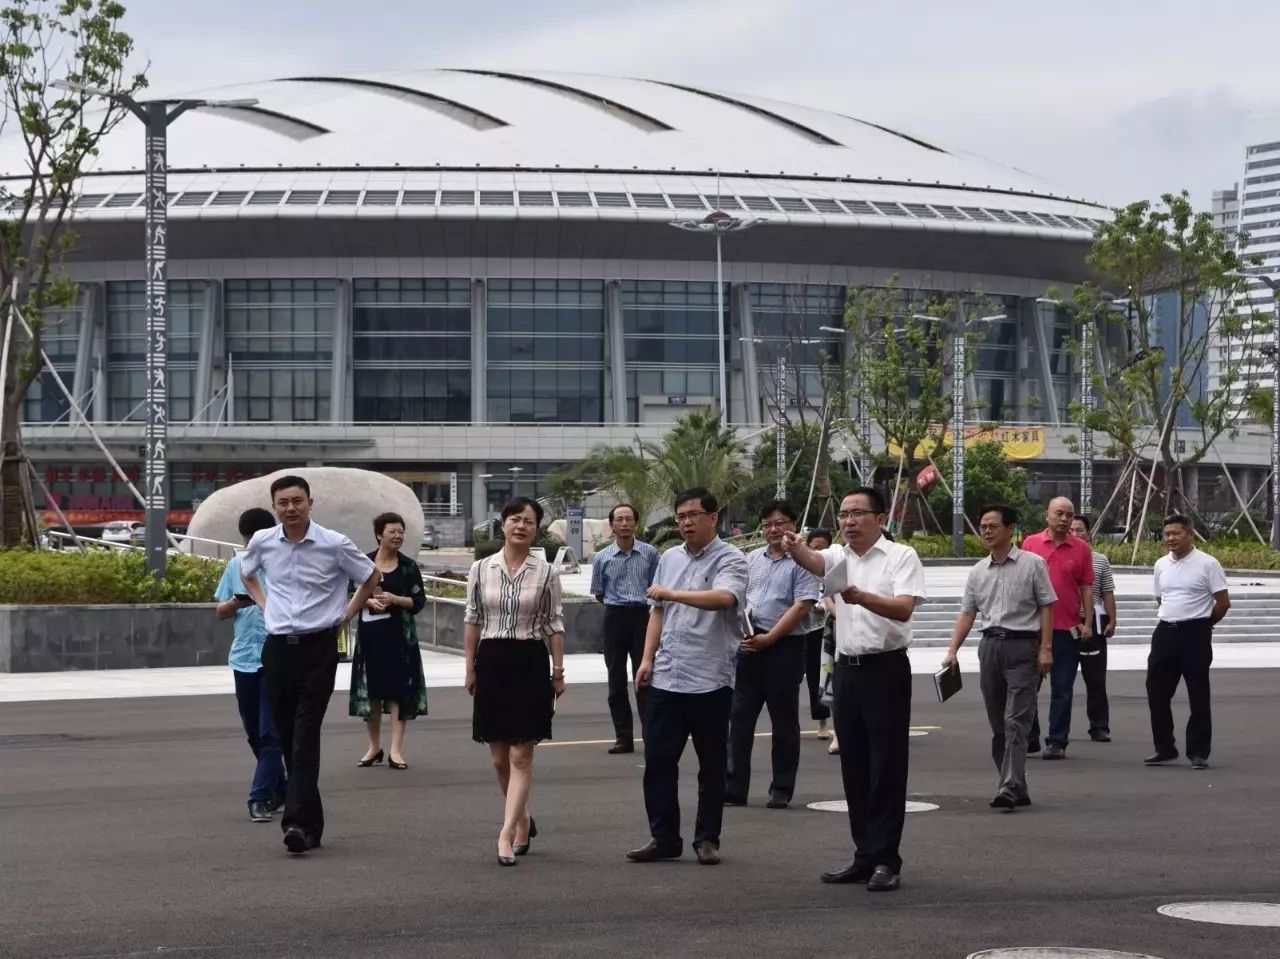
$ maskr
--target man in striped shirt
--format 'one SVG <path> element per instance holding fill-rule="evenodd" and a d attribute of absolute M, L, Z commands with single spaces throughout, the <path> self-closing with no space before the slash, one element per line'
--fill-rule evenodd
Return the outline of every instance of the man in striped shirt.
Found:
<path fill-rule="evenodd" d="M 637 513 L 630 504 L 617 504 L 609 512 L 609 523 L 615 542 L 593 556 L 590 592 L 605 608 L 603 631 L 603 648 L 608 680 L 608 704 L 615 731 L 615 743 L 607 750 L 611 754 L 633 753 L 634 749 L 633 717 L 629 701 L 627 663 L 629 658 L 633 678 L 643 656 L 649 608 L 645 593 L 652 584 L 660 556 L 654 547 L 636 539 Z M 636 690 L 636 710 L 640 718 L 642 738 L 648 692 L 646 687 Z"/>
<path fill-rule="evenodd" d="M 1116 609 L 1114 579 L 1110 560 L 1104 555 L 1092 550 L 1092 560 L 1094 572 L 1092 616 L 1094 626 L 1093 639 L 1080 643 L 1080 669 L 1086 688 L 1086 706 L 1090 738 L 1096 742 L 1110 742 L 1109 721 L 1109 703 L 1106 690 L 1107 639 L 1114 635 L 1116 627 Z M 1072 522 L 1072 534 L 1087 543 L 1091 542 L 1090 520 L 1084 516 L 1076 516 Z"/>

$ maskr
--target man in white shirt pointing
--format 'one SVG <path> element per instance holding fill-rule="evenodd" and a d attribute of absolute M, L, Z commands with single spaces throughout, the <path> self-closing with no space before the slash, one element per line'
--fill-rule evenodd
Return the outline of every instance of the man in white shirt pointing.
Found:
<path fill-rule="evenodd" d="M 1164 519 L 1163 538 L 1168 554 L 1157 561 L 1154 568 L 1154 595 L 1158 605 L 1159 622 L 1152 636 L 1146 683 L 1155 753 L 1144 760 L 1147 765 L 1160 765 L 1178 758 L 1171 703 L 1180 678 L 1185 682 L 1190 712 L 1186 729 L 1186 752 L 1193 769 L 1207 769 L 1211 743 L 1211 724 L 1209 672 L 1212 659 L 1212 628 L 1227 614 L 1230 604 L 1226 578 L 1219 560 L 1194 548 L 1194 532 L 1190 519 L 1177 513 Z"/>
<path fill-rule="evenodd" d="M 914 550 L 886 539 L 881 530 L 885 517 L 885 501 L 876 489 L 864 486 L 844 496 L 838 515 L 845 544 L 817 552 L 809 549 L 795 532 L 784 533 L 783 546 L 798 564 L 817 576 L 843 576 L 835 617 L 836 655 L 833 708 L 855 857 L 847 866 L 821 874 L 820 879 L 828 883 L 866 883 L 869 892 L 897 890 L 902 862 L 899 849 L 905 818 L 912 679 L 907 650 L 912 638 L 911 618 L 917 604 L 925 599 L 923 566 Z"/>

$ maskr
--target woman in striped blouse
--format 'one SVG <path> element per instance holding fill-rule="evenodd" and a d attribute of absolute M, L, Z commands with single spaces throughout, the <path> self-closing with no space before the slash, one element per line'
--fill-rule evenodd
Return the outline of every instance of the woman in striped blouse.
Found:
<path fill-rule="evenodd" d="M 499 785 L 506 799 L 504 822 L 497 841 L 499 864 L 514 867 L 538 832 L 527 806 L 532 783 L 533 755 L 537 742 L 550 738 L 554 700 L 564 693 L 564 632 L 559 574 L 546 560 L 530 551 L 544 515 L 540 503 L 519 496 L 505 505 L 500 516 L 504 545 L 500 552 L 472 564 L 468 580 L 465 625 L 466 686 L 473 699 L 473 739 L 488 744 Z"/>

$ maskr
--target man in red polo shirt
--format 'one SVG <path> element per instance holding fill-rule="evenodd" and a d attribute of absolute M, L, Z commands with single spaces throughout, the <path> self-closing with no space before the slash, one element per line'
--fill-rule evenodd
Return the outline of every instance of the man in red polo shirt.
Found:
<path fill-rule="evenodd" d="M 1051 695 L 1048 734 L 1045 738 L 1044 760 L 1064 759 L 1069 737 L 1074 682 L 1078 666 L 1080 642 L 1091 635 L 1092 617 L 1083 615 L 1082 610 L 1092 610 L 1093 567 L 1091 550 L 1088 544 L 1071 534 L 1070 529 L 1074 514 L 1073 502 L 1063 496 L 1051 500 L 1046 511 L 1047 529 L 1024 538 L 1022 548 L 1042 557 L 1047 562 L 1051 584 L 1058 598 L 1053 607 L 1052 669 L 1050 673 Z M 1033 743 L 1038 740 L 1038 713 L 1031 737 Z"/>

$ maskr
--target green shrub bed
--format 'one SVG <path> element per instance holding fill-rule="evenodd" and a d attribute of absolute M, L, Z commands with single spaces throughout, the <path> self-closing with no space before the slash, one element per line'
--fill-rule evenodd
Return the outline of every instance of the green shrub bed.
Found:
<path fill-rule="evenodd" d="M 165 578 L 157 580 L 146 571 L 144 554 L 139 551 L 92 550 L 83 554 L 76 551 L 12 549 L 0 551 L 0 604 L 45 605 L 186 603 L 212 602 L 214 590 L 224 567 L 223 561 L 185 556 L 169 556 Z"/>

